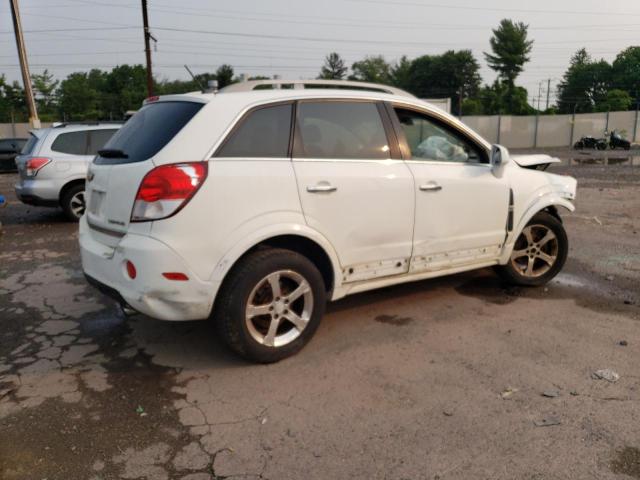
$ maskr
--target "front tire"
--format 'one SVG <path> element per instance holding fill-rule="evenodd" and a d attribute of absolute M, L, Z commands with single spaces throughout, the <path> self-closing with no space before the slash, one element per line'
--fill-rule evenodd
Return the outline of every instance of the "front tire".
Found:
<path fill-rule="evenodd" d="M 497 273 L 506 281 L 515 285 L 528 286 L 540 286 L 546 284 L 559 273 L 565 264 L 568 252 L 568 239 L 562 223 L 555 217 L 546 212 L 538 212 L 529 222 L 517 238 L 508 264 L 496 267 Z"/>
<path fill-rule="evenodd" d="M 242 258 L 229 274 L 222 287 L 214 308 L 214 320 L 220 336 L 231 349 L 246 359 L 261 363 L 273 363 L 297 353 L 311 338 L 317 329 L 325 310 L 326 294 L 323 277 L 314 264 L 304 256 L 289 250 L 268 248 L 255 251 Z"/>
<path fill-rule="evenodd" d="M 69 188 L 64 194 L 61 199 L 61 206 L 68 220 L 77 223 L 85 212 L 86 205 L 85 194 L 85 184 L 78 184 Z"/>

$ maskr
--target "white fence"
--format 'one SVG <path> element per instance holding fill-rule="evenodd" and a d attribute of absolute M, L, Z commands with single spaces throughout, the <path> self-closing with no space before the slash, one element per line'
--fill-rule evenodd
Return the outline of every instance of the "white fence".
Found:
<path fill-rule="evenodd" d="M 498 143 L 510 148 L 528 148 L 561 147 L 571 146 L 584 135 L 591 135 L 595 137 L 602 137 L 605 130 L 618 130 L 628 139 L 635 142 L 640 140 L 640 119 L 637 111 L 623 111 L 619 112 L 566 115 L 516 116 L 499 115 L 491 116 L 468 116 L 462 117 L 462 121 L 481 135 L 489 142 Z M 24 137 L 28 135 L 29 127 L 28 123 L 0 124 L 0 138 L 15 137 Z M 42 123 L 43 128 L 51 125 L 48 123 Z M 443 107 L 447 105 L 437 105 Z"/>
<path fill-rule="evenodd" d="M 628 139 L 634 142 L 640 140 L 640 123 L 638 111 L 623 111 L 619 112 L 565 115 L 517 116 L 498 115 L 494 116 L 468 116 L 462 117 L 462 121 L 480 134 L 489 142 L 498 143 L 510 148 L 528 148 L 561 147 L 572 146 L 577 140 L 586 135 L 597 137 L 602 137 L 605 131 L 619 130 Z"/>

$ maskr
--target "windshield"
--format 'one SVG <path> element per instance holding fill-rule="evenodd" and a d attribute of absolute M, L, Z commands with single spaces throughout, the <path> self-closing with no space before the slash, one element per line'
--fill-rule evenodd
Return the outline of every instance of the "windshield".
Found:
<path fill-rule="evenodd" d="M 120 130 L 101 148 L 106 153 L 102 156 L 98 155 L 94 161 L 97 164 L 118 164 L 140 162 L 151 158 L 173 139 L 176 134 L 185 126 L 202 107 L 202 103 L 180 101 L 176 102 L 162 102 L 152 103 L 144 106 L 128 120 Z"/>

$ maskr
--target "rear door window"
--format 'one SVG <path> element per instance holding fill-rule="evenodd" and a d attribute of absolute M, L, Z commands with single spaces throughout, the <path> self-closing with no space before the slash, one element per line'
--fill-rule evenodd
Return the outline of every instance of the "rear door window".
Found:
<path fill-rule="evenodd" d="M 216 154 L 217 157 L 281 158 L 288 157 L 289 142 L 291 128 L 292 104 L 281 104 L 257 109 L 249 113 L 232 132 Z"/>
<path fill-rule="evenodd" d="M 56 137 L 51 146 L 51 150 L 56 152 L 75 155 L 86 155 L 88 144 L 88 131 L 77 131 L 75 132 L 61 133 Z"/>
<path fill-rule="evenodd" d="M 298 158 L 366 159 L 390 159 L 389 145 L 383 123 L 376 104 L 372 102 L 332 101 L 304 101 L 299 103 L 298 107 L 294 156 Z"/>
<path fill-rule="evenodd" d="M 99 129 L 97 130 L 91 130 L 89 133 L 89 140 L 88 155 L 97 155 L 98 150 L 102 149 L 107 142 L 117 131 L 117 129 Z"/>
<path fill-rule="evenodd" d="M 98 157 L 93 161 L 97 164 L 119 164 L 139 162 L 149 159 L 157 153 L 174 138 L 177 133 L 186 125 L 203 106 L 203 103 L 185 101 L 167 102 L 162 101 L 145 105 L 126 122 L 103 147 L 106 150 L 121 151 L 126 157 L 120 156 Z"/>

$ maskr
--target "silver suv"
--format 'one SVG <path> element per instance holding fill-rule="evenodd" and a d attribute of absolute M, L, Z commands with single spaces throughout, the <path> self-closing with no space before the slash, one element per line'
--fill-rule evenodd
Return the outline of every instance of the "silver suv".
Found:
<path fill-rule="evenodd" d="M 30 137 L 16 161 L 20 177 L 15 187 L 16 195 L 23 203 L 39 206 L 61 207 L 70 220 L 77 221 L 85 212 L 85 180 L 88 166 L 98 151 L 120 127 L 121 123 L 85 123 L 83 124 L 61 124 L 48 128 L 31 131 Z"/>

